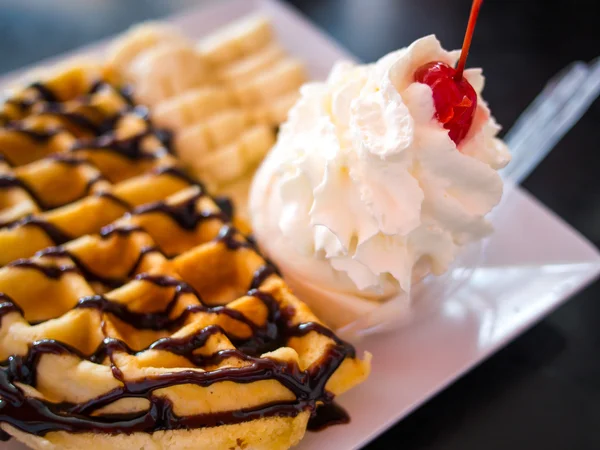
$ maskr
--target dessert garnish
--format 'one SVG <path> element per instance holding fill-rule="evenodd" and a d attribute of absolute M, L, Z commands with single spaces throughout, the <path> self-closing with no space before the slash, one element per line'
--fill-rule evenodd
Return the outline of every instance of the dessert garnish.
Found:
<path fill-rule="evenodd" d="M 431 86 L 436 112 L 436 118 L 449 132 L 450 138 L 458 145 L 465 138 L 472 124 L 477 106 L 477 94 L 469 82 L 463 75 L 477 19 L 483 0 L 474 0 L 463 44 L 460 58 L 456 69 L 441 61 L 428 62 L 417 69 L 415 73 L 415 81 Z"/>

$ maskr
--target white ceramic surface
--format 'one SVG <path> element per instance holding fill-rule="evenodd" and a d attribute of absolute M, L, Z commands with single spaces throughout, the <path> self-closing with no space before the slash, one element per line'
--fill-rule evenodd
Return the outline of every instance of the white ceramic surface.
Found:
<path fill-rule="evenodd" d="M 440 298 L 437 292 L 420 292 L 412 317 L 397 331 L 368 337 L 358 346 L 373 353 L 373 373 L 367 382 L 340 398 L 339 402 L 348 410 L 352 417 L 351 425 L 332 427 L 320 433 L 308 433 L 298 449 L 327 449 L 344 450 L 360 448 L 372 439 L 564 302 L 569 296 L 589 283 L 600 273 L 600 253 L 575 231 L 519 188 L 510 188 L 492 217 L 496 230 L 486 247 L 484 261 L 464 283 L 447 298 Z M 307 60 L 312 77 L 323 79 L 336 59 L 352 57 L 302 17 L 289 8 L 271 0 L 229 0 L 192 11 L 173 19 L 192 37 L 199 37 L 231 20 L 258 9 L 272 16 L 282 41 L 291 52 Z M 13 441 L 0 444 L 0 450 L 24 450 L 24 446 Z M 102 43 L 84 50 L 101 48 Z"/>

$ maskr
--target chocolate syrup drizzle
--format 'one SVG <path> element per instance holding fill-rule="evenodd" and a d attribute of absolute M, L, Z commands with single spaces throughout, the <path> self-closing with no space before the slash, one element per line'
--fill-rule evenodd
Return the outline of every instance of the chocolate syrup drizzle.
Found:
<path fill-rule="evenodd" d="M 353 347 L 338 339 L 332 331 L 315 322 L 293 325 L 288 322 L 294 311 L 281 310 L 276 300 L 266 293 L 251 288 L 249 294 L 258 297 L 270 309 L 266 325 L 259 327 L 234 310 L 222 306 L 210 308 L 202 304 L 189 307 L 176 319 L 168 318 L 177 300 L 182 293 L 196 293 L 185 283 L 170 277 L 142 275 L 136 278 L 165 287 L 175 287 L 175 295 L 164 311 L 157 313 L 134 313 L 125 306 L 99 296 L 86 297 L 78 303 L 77 308 L 93 308 L 115 316 L 139 329 L 166 329 L 183 324 L 185 316 L 196 310 L 228 315 L 253 327 L 253 336 L 235 349 L 221 350 L 210 356 L 195 355 L 194 350 L 203 347 L 211 335 L 226 332 L 214 324 L 186 337 L 160 339 L 144 350 L 165 350 L 185 357 L 198 367 L 216 364 L 228 358 L 235 357 L 249 363 L 242 367 L 230 367 L 202 372 L 187 370 L 135 380 L 125 380 L 119 368 L 114 365 L 113 353 L 139 354 L 121 341 L 107 337 L 92 355 L 85 355 L 73 347 L 54 340 L 43 340 L 34 342 L 25 356 L 11 356 L 0 372 L 0 395 L 3 400 L 0 410 L 0 420 L 26 432 L 41 436 L 51 431 L 120 433 L 149 432 L 171 429 L 187 429 L 238 423 L 254 419 L 275 416 L 293 417 L 303 411 L 316 412 L 318 402 L 330 403 L 333 396 L 324 389 L 327 381 L 345 358 L 355 356 Z M 65 403 L 55 404 L 26 396 L 15 382 L 36 386 L 36 366 L 44 354 L 68 354 L 96 363 L 109 359 L 114 375 L 123 385 L 88 401 L 77 404 Z M 193 415 L 180 417 L 174 414 L 171 402 L 166 398 L 153 396 L 154 390 L 181 384 L 195 384 L 204 388 L 218 382 L 249 383 L 268 379 L 276 380 L 295 394 L 297 400 L 289 402 L 278 402 L 243 410 Z M 331 338 L 333 342 L 322 359 L 304 372 L 294 364 L 253 356 L 286 345 L 288 338 L 304 336 L 313 331 Z M 144 398 L 150 401 L 150 409 L 144 413 L 124 414 L 117 416 L 91 416 L 93 412 L 122 398 Z M 8 296 L 0 294 L 0 320 L 7 314 L 22 311 Z M 272 269 L 261 268 L 256 273 L 250 287 L 258 285 L 272 274 Z M 267 335 L 273 341 L 266 344 L 263 340 Z M 233 342 L 241 340 L 231 337 Z"/>
<path fill-rule="evenodd" d="M 25 111 L 38 102 L 42 101 L 38 114 L 56 117 L 72 127 L 83 130 L 96 136 L 91 139 L 82 139 L 69 150 L 73 151 L 84 150 L 98 150 L 111 151 L 131 160 L 150 159 L 155 159 L 162 156 L 162 152 L 152 153 L 143 152 L 141 144 L 146 137 L 153 135 L 161 142 L 165 152 L 171 152 L 172 137 L 169 131 L 153 127 L 149 117 L 148 108 L 141 106 L 135 106 L 129 88 L 114 90 L 126 104 L 124 108 L 113 115 L 104 119 L 98 120 L 102 115 L 101 111 L 89 103 L 90 96 L 105 88 L 113 88 L 108 84 L 102 81 L 98 81 L 91 86 L 87 93 L 81 96 L 82 108 L 94 114 L 87 115 L 82 112 L 68 111 L 49 88 L 40 83 L 34 83 L 28 88 L 36 90 L 36 96 L 32 99 L 24 100 L 10 99 L 6 102 L 16 105 L 21 109 Z M 127 114 L 134 114 L 146 121 L 146 130 L 138 135 L 124 139 L 117 139 L 112 131 L 119 120 Z M 63 130 L 62 127 L 41 131 L 28 128 L 18 122 L 8 122 L 2 128 L 22 134 L 41 143 L 47 141 Z M 94 115 L 98 116 L 95 121 L 90 117 Z"/>
<path fill-rule="evenodd" d="M 57 102 L 58 98 L 51 89 L 46 86 L 40 82 L 33 82 L 28 88 L 35 90 L 39 99 L 48 102 Z"/>
<path fill-rule="evenodd" d="M 56 226 L 42 217 L 33 215 L 29 215 L 15 221 L 7 223 L 0 223 L 0 228 L 5 227 L 12 229 L 19 227 L 34 226 L 42 230 L 55 245 L 61 245 L 69 241 L 74 239 L 74 237 L 61 230 Z M 107 191 L 103 191 L 92 194 L 96 197 L 106 199 L 128 211 L 132 209 L 132 206 L 124 200 Z M 10 185 L 21 185 L 8 179 L 4 185 L 0 184 L 0 188 Z M 92 179 L 90 183 L 86 186 L 86 190 L 89 190 L 93 184 L 100 179 Z"/>
<path fill-rule="evenodd" d="M 333 425 L 342 424 L 348 424 L 350 421 L 350 417 L 346 411 L 340 406 L 334 402 L 326 403 L 317 407 L 317 413 L 312 415 L 308 423 L 308 430 L 313 431 L 320 431 Z"/>
<path fill-rule="evenodd" d="M 189 336 L 178 338 L 169 337 L 157 340 L 146 349 L 134 351 L 123 341 L 107 337 L 90 356 L 64 343 L 48 339 L 33 342 L 26 355 L 12 355 L 0 368 L 0 421 L 25 432 L 40 436 L 52 431 L 85 432 L 99 432 L 112 434 L 209 427 L 242 422 L 272 416 L 294 417 L 303 411 L 318 412 L 317 405 L 330 405 L 334 396 L 325 389 L 327 381 L 344 360 L 355 356 L 354 348 L 341 340 L 330 330 L 315 322 L 292 324 L 293 310 L 284 308 L 269 294 L 260 290 L 265 281 L 278 271 L 268 263 L 256 271 L 246 294 L 259 299 L 269 311 L 265 325 L 257 325 L 240 312 L 225 306 L 207 306 L 190 285 L 171 277 L 140 274 L 135 279 L 174 290 L 173 297 L 162 311 L 150 313 L 132 312 L 127 306 L 98 295 L 82 298 L 74 308 L 96 309 L 103 314 L 111 315 L 139 329 L 170 330 L 183 326 L 191 315 L 198 312 L 225 315 L 247 326 L 251 332 L 249 339 L 235 336 L 216 325 L 211 325 Z M 45 354 L 70 355 L 99 364 L 109 362 L 114 376 L 122 385 L 82 404 L 52 403 L 27 396 L 16 383 L 36 386 L 38 360 Z M 174 385 L 191 384 L 206 387 L 218 382 L 249 383 L 268 379 L 277 381 L 294 393 L 295 401 L 277 402 L 239 410 L 177 417 L 170 401 L 163 396 L 155 396 L 153 391 Z M 147 114 L 141 109 L 134 111 L 147 121 L 148 132 L 125 140 L 117 140 L 109 132 L 119 119 L 134 108 L 131 93 L 127 88 L 119 92 L 128 106 L 102 123 L 96 123 L 83 114 L 65 111 L 52 91 L 42 84 L 36 83 L 29 87 L 36 91 L 36 99 L 46 103 L 41 112 L 59 117 L 70 124 L 103 136 L 78 144 L 70 150 L 110 150 L 133 160 L 155 158 L 140 149 L 143 138 L 153 133 L 170 152 L 171 133 L 153 128 Z M 232 251 L 242 248 L 254 248 L 253 243 L 246 240 L 229 223 L 234 212 L 228 203 L 214 199 L 224 212 L 197 212 L 195 203 L 206 192 L 202 186 L 179 168 L 163 167 L 154 171 L 156 175 L 169 174 L 201 188 L 201 193 L 177 205 L 158 202 L 133 209 L 129 214 L 161 213 L 169 216 L 184 229 L 194 229 L 200 221 L 216 218 L 225 223 L 216 239 Z M 38 256 L 50 258 L 68 257 L 73 264 L 46 266 L 31 260 L 15 260 L 11 266 L 32 268 L 51 278 L 60 278 L 64 273 L 78 272 L 89 281 L 99 282 L 110 288 L 116 288 L 135 275 L 145 255 L 160 250 L 155 247 L 143 248 L 125 279 L 106 278 L 95 273 L 78 258 L 61 245 L 74 239 L 52 224 L 39 217 L 26 217 L 10 226 L 38 226 L 58 246 L 39 252 Z M 185 357 L 198 368 L 213 366 L 228 358 L 237 358 L 248 363 L 242 367 L 229 367 L 207 371 L 187 370 L 147 377 L 137 380 L 126 380 L 114 361 L 114 354 L 121 353 L 135 355 L 146 350 L 164 350 Z M 305 336 L 313 331 L 331 339 L 331 343 L 322 359 L 302 372 L 297 365 L 258 356 L 286 345 L 290 338 Z M 114 415 L 92 415 L 95 411 L 122 398 L 146 398 L 151 406 L 146 412 Z M 209 338 L 216 334 L 225 334 L 237 348 L 218 351 L 212 355 L 198 355 L 194 351 L 204 346 Z M 101 229 L 100 236 L 105 239 L 115 234 L 123 236 L 141 230 L 138 226 L 110 226 Z M 23 315 L 21 308 L 5 294 L 0 293 L 0 324 L 5 315 L 15 312 Z M 182 294 L 195 295 L 200 303 L 186 307 L 179 315 L 173 317 L 174 308 Z M 52 137 L 23 130 L 9 122 L 13 130 L 25 133 L 33 139 L 43 141 Z M 107 198 L 130 211 L 132 207 L 108 192 L 95 194 Z M 106 86 L 101 82 L 92 85 L 87 95 L 97 92 Z M 23 108 L 32 107 L 36 100 L 23 102 Z M 7 179 L 3 182 L 7 187 L 19 182 Z M 1 432 L 0 439 L 9 438 L 8 434 Z"/>
<path fill-rule="evenodd" d="M 63 247 L 50 247 L 39 252 L 34 256 L 50 258 L 68 258 L 73 262 L 74 266 L 65 265 L 59 266 L 59 270 L 63 270 L 63 273 L 70 272 L 75 270 L 89 282 L 97 282 L 112 290 L 121 286 L 127 282 L 136 272 L 144 257 L 149 253 L 161 251 L 156 247 L 148 247 L 142 248 L 137 258 L 132 267 L 126 274 L 124 278 L 109 277 L 98 274 L 90 268 L 77 256 Z M 38 264 L 31 260 L 27 260 L 30 261 L 29 268 L 37 269 L 43 271 L 46 266 Z M 59 272 L 55 278 L 62 276 Z M 8 264 L 13 265 L 14 263 Z"/>
<path fill-rule="evenodd" d="M 72 146 L 69 152 L 88 151 L 111 151 L 133 161 L 158 158 L 171 149 L 166 148 L 152 153 L 145 152 L 142 145 L 145 138 L 153 134 L 164 146 L 171 144 L 171 137 L 169 132 L 157 129 L 152 125 L 147 108 L 134 105 L 130 90 L 126 88 L 117 91 L 127 106 L 113 116 L 96 125 L 86 116 L 79 113 L 67 112 L 52 91 L 41 83 L 34 83 L 28 88 L 36 90 L 36 98 L 29 101 L 33 104 L 39 101 L 44 101 L 42 113 L 56 115 L 78 126 L 100 135 L 90 140 L 81 139 Z M 40 217 L 28 217 L 8 223 L 0 223 L 0 227 L 14 227 L 22 225 L 33 225 L 43 230 L 56 245 L 60 245 L 68 241 L 66 234 Z M 146 130 L 140 134 L 124 139 L 117 139 L 112 131 L 118 121 L 126 114 L 135 114 L 146 122 Z M 60 128 L 44 131 L 29 130 L 18 122 L 12 122 L 5 125 L 4 128 L 25 134 L 36 141 L 45 141 L 63 130 Z M 3 176 L 0 180 L 0 189 L 20 187 L 26 190 L 42 210 L 50 209 L 29 185 L 15 177 Z M 157 169 L 156 174 L 168 173 L 184 180 L 189 184 L 200 184 L 179 169 L 171 167 Z M 121 206 L 128 212 L 133 207 L 109 192 L 98 192 L 96 196 L 105 198 Z M 81 97 L 83 102 L 102 89 L 111 87 L 105 82 L 99 81 L 92 85 L 87 93 Z M 86 163 L 84 159 L 59 154 L 49 157 L 69 163 Z M 90 180 L 82 197 L 88 195 L 93 185 L 103 178 L 98 177 Z"/>
<path fill-rule="evenodd" d="M 18 133 L 27 137 L 37 143 L 45 143 L 65 130 L 61 127 L 55 127 L 47 129 L 39 130 L 29 127 L 22 123 L 18 122 L 9 122 L 2 127 L 4 130 Z"/>
<path fill-rule="evenodd" d="M 200 222 L 211 219 L 218 219 L 223 222 L 228 222 L 228 218 L 223 212 L 217 211 L 213 211 L 197 210 L 196 203 L 205 194 L 201 192 L 180 203 L 172 205 L 161 201 L 145 204 L 134 209 L 131 214 L 136 215 L 148 214 L 156 212 L 159 212 L 168 216 L 182 228 L 186 230 L 195 230 Z"/>
<path fill-rule="evenodd" d="M 23 180 L 13 175 L 5 174 L 0 176 L 0 190 L 3 189 L 19 188 L 24 190 L 34 201 L 39 208 L 43 211 L 45 211 L 65 205 L 63 204 L 59 204 L 51 205 L 44 201 L 32 187 Z M 81 199 L 88 196 L 94 184 L 104 179 L 101 175 L 99 175 L 88 180 L 81 195 L 67 202 L 70 203 Z M 57 162 L 65 164 L 74 165 L 85 162 L 80 160 L 63 158 L 64 159 L 54 158 Z"/>
<path fill-rule="evenodd" d="M 82 139 L 76 143 L 71 147 L 70 151 L 75 152 L 83 150 L 88 151 L 110 151 L 132 161 L 145 160 L 153 160 L 161 157 L 169 150 L 167 146 L 171 144 L 171 136 L 164 130 L 160 130 L 153 127 L 149 117 L 149 110 L 145 107 L 138 106 L 133 108 L 128 107 L 109 118 L 100 125 L 96 131 L 96 137 L 89 139 Z M 145 130 L 137 134 L 127 138 L 118 138 L 113 131 L 117 123 L 125 114 L 134 114 L 143 119 L 146 124 Z M 144 139 L 153 136 L 162 144 L 162 150 L 151 152 L 144 151 L 143 146 Z"/>
<path fill-rule="evenodd" d="M 90 100 L 91 96 L 105 88 L 110 88 L 109 84 L 99 80 L 91 85 L 87 93 L 84 93 L 80 98 L 82 101 L 81 109 L 90 111 L 91 115 L 89 116 L 81 112 L 68 111 L 63 103 L 54 95 L 52 91 L 39 82 L 35 87 L 38 91 L 38 99 L 44 102 L 41 106 L 39 114 L 54 116 L 60 119 L 70 125 L 96 135 L 101 134 L 112 127 L 117 120 L 133 108 L 132 100 L 126 90 L 114 90 L 128 106 L 122 111 L 107 119 L 93 120 L 91 116 L 102 117 L 103 115 L 100 110 L 90 104 Z"/>
<path fill-rule="evenodd" d="M 67 111 L 62 103 L 45 103 L 37 114 L 59 118 L 64 123 L 72 127 L 76 127 L 77 129 L 81 129 L 93 134 L 100 134 L 102 129 L 102 124 L 98 124 L 89 117 L 81 112 Z"/>
<path fill-rule="evenodd" d="M 7 224 L 2 226 L 8 226 L 10 229 L 18 227 L 32 226 L 40 229 L 57 245 L 61 245 L 74 239 L 74 238 L 51 223 L 41 217 L 32 216 L 28 216 L 13 223 Z"/>
<path fill-rule="evenodd" d="M 33 260 L 29 259 L 20 259 L 12 262 L 7 265 L 10 267 L 17 267 L 22 268 L 33 269 L 38 271 L 48 278 L 53 279 L 57 279 L 63 276 L 64 274 L 77 272 L 77 267 L 72 265 L 66 264 L 65 265 L 53 266 L 41 264 Z"/>
<path fill-rule="evenodd" d="M 35 201 L 37 205 L 41 206 L 45 204 L 39 197 L 35 191 L 24 181 L 12 175 L 5 174 L 0 176 L 0 189 L 7 189 L 16 187 L 25 190 L 30 197 Z"/>

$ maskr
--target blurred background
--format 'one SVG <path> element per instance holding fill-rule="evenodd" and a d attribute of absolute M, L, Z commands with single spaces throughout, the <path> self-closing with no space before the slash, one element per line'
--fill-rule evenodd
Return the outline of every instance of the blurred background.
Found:
<path fill-rule="evenodd" d="M 495 356 L 370 445 L 368 449 L 389 449 L 401 444 L 403 449 L 555 449 L 600 449 L 600 286 L 597 282 Z M 468 66 L 482 66 L 488 82 L 484 95 L 499 122 L 508 130 L 523 110 L 541 90 L 547 80 L 574 60 L 588 61 L 600 55 L 600 29 L 595 0 L 485 0 L 471 51 Z M 0 0 L 0 74 L 120 32 L 133 23 L 177 13 L 203 2 L 196 0 Z M 361 60 L 371 61 L 426 34 L 436 33 L 446 48 L 460 48 L 470 7 L 471 0 L 290 0 L 292 4 L 309 17 Z M 600 102 L 596 101 L 586 115 L 526 180 L 523 186 L 542 202 L 600 247 Z"/>

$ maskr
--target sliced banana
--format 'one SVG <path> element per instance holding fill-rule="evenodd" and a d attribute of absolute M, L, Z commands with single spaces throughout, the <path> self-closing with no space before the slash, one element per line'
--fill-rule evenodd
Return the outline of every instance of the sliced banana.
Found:
<path fill-rule="evenodd" d="M 219 79 L 224 82 L 233 85 L 240 85 L 249 82 L 254 78 L 269 70 L 276 63 L 285 58 L 285 50 L 277 43 L 271 43 L 266 47 L 259 51 L 223 67 L 219 72 Z"/>
<path fill-rule="evenodd" d="M 179 44 L 161 44 L 143 52 L 134 59 L 126 78 L 134 85 L 134 95 L 137 102 L 151 106 L 192 89 L 208 84 L 211 80 L 211 72 L 195 50 L 190 46 Z"/>
<path fill-rule="evenodd" d="M 234 89 L 237 99 L 242 105 L 247 106 L 272 100 L 283 94 L 299 88 L 306 78 L 303 64 L 299 61 L 291 57 L 280 62 L 269 70 L 257 76 L 250 81 Z"/>
<path fill-rule="evenodd" d="M 234 106 L 234 98 L 230 91 L 224 88 L 211 86 L 212 87 L 203 87 L 187 91 L 175 97 L 169 99 L 158 104 L 153 111 L 153 119 L 155 124 L 176 131 L 180 130 L 186 127 L 205 120 L 217 113 L 230 108 Z"/>
<path fill-rule="evenodd" d="M 263 16 L 250 16 L 227 26 L 203 39 L 199 42 L 197 47 L 199 52 L 205 60 L 211 64 L 218 66 L 230 63 L 237 59 L 250 54 L 267 45 L 273 38 L 273 31 L 269 20 Z"/>
<path fill-rule="evenodd" d="M 114 43 L 107 54 L 106 72 L 111 76 L 117 74 L 122 83 L 130 83 L 133 87 L 135 101 L 150 106 L 153 123 L 174 132 L 174 149 L 178 156 L 201 176 L 219 186 L 224 186 L 239 177 L 251 173 L 275 141 L 275 128 L 286 118 L 289 109 L 297 99 L 299 86 L 307 79 L 303 63 L 289 56 L 276 40 L 270 21 L 263 16 L 253 15 L 233 23 L 203 38 L 196 44 L 189 42 L 175 28 L 159 23 L 148 23 L 134 28 Z"/>
<path fill-rule="evenodd" d="M 168 44 L 186 44 L 187 40 L 176 28 L 167 24 L 159 22 L 148 22 L 133 27 L 121 37 L 115 40 L 110 46 L 107 52 L 106 59 L 106 67 L 118 77 L 125 78 L 128 71 L 135 58 L 145 51 L 159 45 Z"/>

